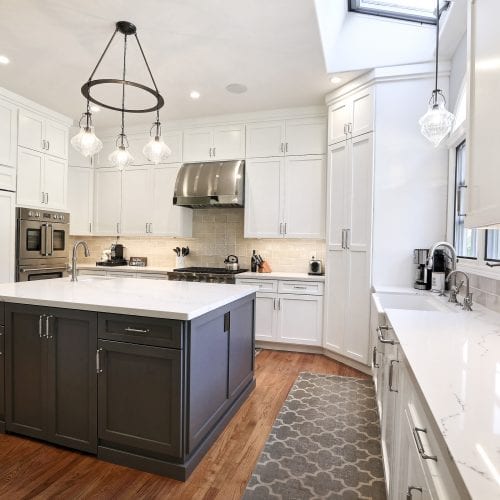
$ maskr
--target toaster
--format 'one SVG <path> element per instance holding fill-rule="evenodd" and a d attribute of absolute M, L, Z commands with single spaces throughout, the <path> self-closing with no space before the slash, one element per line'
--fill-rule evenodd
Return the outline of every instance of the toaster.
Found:
<path fill-rule="evenodd" d="M 308 270 L 308 274 L 311 275 L 322 275 L 324 274 L 322 261 L 318 259 L 314 259 L 314 255 L 310 261 L 309 260 Z"/>

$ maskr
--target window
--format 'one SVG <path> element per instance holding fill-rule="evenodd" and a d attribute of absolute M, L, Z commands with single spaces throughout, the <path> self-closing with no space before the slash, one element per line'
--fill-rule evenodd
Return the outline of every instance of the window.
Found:
<path fill-rule="evenodd" d="M 393 18 L 402 20 L 413 21 L 429 24 L 436 24 L 436 17 L 435 12 L 436 4 L 436 0 L 348 0 L 349 10 L 356 12 Z M 442 8 L 446 8 L 449 2 L 445 0 L 441 0 Z"/>
<path fill-rule="evenodd" d="M 487 230 L 486 233 L 485 258 L 485 260 L 490 261 L 500 261 L 500 230 Z"/>
<path fill-rule="evenodd" d="M 477 243 L 478 231 L 474 229 L 469 229 L 465 228 L 464 222 L 466 214 L 464 208 L 466 181 L 466 144 L 464 140 L 456 149 L 456 164 L 455 187 L 455 214 L 454 237 L 454 245 L 456 249 L 458 257 L 473 259 L 477 259 L 478 255 Z"/>

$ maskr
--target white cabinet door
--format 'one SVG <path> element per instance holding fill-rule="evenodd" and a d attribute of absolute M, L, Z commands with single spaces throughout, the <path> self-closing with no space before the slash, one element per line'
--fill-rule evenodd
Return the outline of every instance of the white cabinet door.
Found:
<path fill-rule="evenodd" d="M 17 142 L 17 107 L 6 101 L 0 100 L 0 165 L 11 167 L 16 167 Z M 1 190 L 6 188 L 0 187 Z"/>
<path fill-rule="evenodd" d="M 120 233 L 121 192 L 121 182 L 122 172 L 114 168 L 108 169 L 99 169 L 95 171 L 94 214 L 94 234 L 113 236 Z"/>
<path fill-rule="evenodd" d="M 45 207 L 56 210 L 66 210 L 67 178 L 67 161 L 62 159 L 45 155 L 44 161 L 43 178 L 43 192 L 45 192 Z"/>
<path fill-rule="evenodd" d="M 103 146 L 102 150 L 96 155 L 95 167 L 99 168 L 107 168 L 112 167 L 108 159 L 109 155 L 116 149 L 116 137 L 111 138 L 102 138 Z"/>
<path fill-rule="evenodd" d="M 16 225 L 15 202 L 15 193 L 4 191 L 0 191 L 0 233 L 2 236 L 0 239 L 0 283 L 15 282 L 15 229 Z"/>
<path fill-rule="evenodd" d="M 324 238 L 325 228 L 326 171 L 326 158 L 322 155 L 286 157 L 283 171 L 284 203 L 283 210 L 284 232 L 286 238 L 320 239 Z"/>
<path fill-rule="evenodd" d="M 246 125 L 246 154 L 247 158 L 269 157 L 276 156 L 284 156 L 285 130 L 285 125 L 283 121 L 269 121 L 267 122 L 253 123 Z"/>
<path fill-rule="evenodd" d="M 277 296 L 273 294 L 262 294 L 257 294 L 255 309 L 255 336 L 256 340 L 273 341 L 277 341 L 277 311 L 276 307 L 277 303 Z"/>
<path fill-rule="evenodd" d="M 66 159 L 68 158 L 68 127 L 51 120 L 45 120 L 45 130 L 44 137 L 46 141 L 46 147 L 45 149 L 47 154 L 55 156 L 59 158 Z"/>
<path fill-rule="evenodd" d="M 283 294 L 279 296 L 279 328 L 278 341 L 306 345 L 320 345 L 322 340 L 322 331 L 323 297 L 311 295 L 285 295 Z"/>
<path fill-rule="evenodd" d="M 348 290 L 349 278 L 347 262 L 347 253 L 341 249 L 337 250 L 328 251 L 326 271 L 325 316 L 325 335 L 324 344 L 326 348 L 343 354 L 344 343 L 344 339 L 346 328 L 346 310 L 348 303 Z"/>
<path fill-rule="evenodd" d="M 343 240 L 344 231 L 348 226 L 348 213 L 349 207 L 348 198 L 350 178 L 349 180 L 350 170 L 348 166 L 351 155 L 351 145 L 350 141 L 344 141 L 330 147 L 329 155 L 328 180 L 328 211 L 327 218 L 329 227 L 327 244 L 329 250 L 342 250 L 344 241 Z"/>
<path fill-rule="evenodd" d="M 327 120 L 323 117 L 314 117 L 312 118 L 303 118 L 286 121 L 286 136 L 285 151 L 287 155 L 317 155 L 326 153 L 327 145 Z"/>
<path fill-rule="evenodd" d="M 180 163 L 183 161 L 182 150 L 183 139 L 183 135 L 182 131 L 167 131 L 162 134 L 165 142 L 171 150 L 171 155 L 162 163 Z"/>
<path fill-rule="evenodd" d="M 328 144 L 335 144 L 346 140 L 347 136 L 347 125 L 350 121 L 351 113 L 351 102 L 348 100 L 343 100 L 333 104 L 329 107 L 328 126 Z"/>
<path fill-rule="evenodd" d="M 44 203 L 43 184 L 43 172 L 44 154 L 31 150 L 22 148 L 18 148 L 17 188 L 17 204 L 21 206 L 45 207 Z"/>
<path fill-rule="evenodd" d="M 193 211 L 190 209 L 173 205 L 173 199 L 175 184 L 180 165 L 154 167 L 151 172 L 152 180 L 152 186 L 150 192 L 150 197 L 152 194 L 152 210 L 150 224 L 151 233 L 158 236 L 173 236 L 192 237 L 192 217 Z"/>
<path fill-rule="evenodd" d="M 93 169 L 90 168 L 70 166 L 68 169 L 68 210 L 70 214 L 70 235 L 88 235 L 92 234 L 93 206 Z"/>
<path fill-rule="evenodd" d="M 127 136 L 129 144 L 129 151 L 133 158 L 132 165 L 147 165 L 152 163 L 143 155 L 142 151 L 144 147 L 150 139 L 150 137 L 140 134 L 142 135 L 131 135 Z"/>
<path fill-rule="evenodd" d="M 211 153 L 213 145 L 213 132 L 212 128 L 197 128 L 184 131 L 183 150 L 183 161 L 188 162 L 207 161 L 212 159 Z"/>
<path fill-rule="evenodd" d="M 215 127 L 213 130 L 213 148 L 212 156 L 217 160 L 224 160 L 245 159 L 245 125 L 240 125 L 230 125 Z"/>
<path fill-rule="evenodd" d="M 27 148 L 37 151 L 42 152 L 44 151 L 44 120 L 42 116 L 23 109 L 19 109 L 18 134 L 18 145 Z"/>
<path fill-rule="evenodd" d="M 141 167 L 130 167 L 122 171 L 122 191 L 121 224 L 120 233 L 127 235 L 145 235 L 149 230 L 149 223 L 151 219 L 150 166 L 143 166 Z"/>
<path fill-rule="evenodd" d="M 244 228 L 244 237 L 249 238 L 281 238 L 283 225 L 281 219 L 282 194 L 281 177 L 284 161 L 281 157 L 273 159 L 260 159 L 248 160 L 246 164 L 245 189 Z"/>
<path fill-rule="evenodd" d="M 356 137 L 360 135 L 365 134 L 374 130 L 373 96 L 373 92 L 371 88 L 369 88 L 356 94 L 352 98 L 351 104 L 352 110 L 352 116 L 350 120 L 351 124 L 350 130 L 350 134 L 352 137 Z"/>

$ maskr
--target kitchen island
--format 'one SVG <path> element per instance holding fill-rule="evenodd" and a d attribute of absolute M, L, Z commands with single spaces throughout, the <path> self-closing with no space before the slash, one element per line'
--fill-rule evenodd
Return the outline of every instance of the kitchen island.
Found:
<path fill-rule="evenodd" d="M 113 279 L 81 277 L 79 282 L 62 279 L 0 285 L 0 431 L 12 432 L 95 454 L 101 459 L 182 480 L 187 478 L 255 386 L 254 371 L 254 323 L 255 289 L 247 286 L 118 278 Z"/>

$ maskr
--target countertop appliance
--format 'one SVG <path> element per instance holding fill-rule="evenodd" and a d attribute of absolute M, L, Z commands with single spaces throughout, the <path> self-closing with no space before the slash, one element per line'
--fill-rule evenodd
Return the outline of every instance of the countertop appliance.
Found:
<path fill-rule="evenodd" d="M 427 249 L 414 249 L 414 263 L 416 267 L 415 272 L 415 277 L 414 288 L 421 290 L 431 290 L 431 282 L 432 270 L 427 269 L 427 265 L 429 250 Z"/>
<path fill-rule="evenodd" d="M 238 257 L 234 255 L 228 255 L 224 261 L 225 267 L 226 270 L 233 271 L 238 271 L 240 268 Z"/>
<path fill-rule="evenodd" d="M 16 227 L 16 281 L 28 281 L 66 277 L 68 274 L 69 255 L 68 248 L 70 213 L 18 207 L 16 211 L 17 222 Z"/>
<path fill-rule="evenodd" d="M 182 281 L 215 283 L 234 284 L 235 282 L 235 276 L 240 273 L 247 272 L 247 269 L 232 270 L 228 270 L 224 268 L 200 267 L 188 267 L 184 268 L 179 268 L 167 273 L 168 280 Z"/>
<path fill-rule="evenodd" d="M 180 206 L 192 208 L 226 207 L 244 207 L 244 160 L 235 160 L 233 161 L 220 161 L 183 164 L 178 173 L 174 193 L 173 204 Z"/>
<path fill-rule="evenodd" d="M 97 262 L 96 265 L 101 266 L 121 266 L 128 265 L 128 261 L 124 259 L 124 249 L 123 245 L 116 243 L 117 244 L 112 244 L 110 249 L 109 256 L 109 260 Z"/>
<path fill-rule="evenodd" d="M 310 261 L 309 260 L 308 270 L 308 274 L 311 275 L 322 275 L 324 274 L 322 261 L 319 259 L 315 259 L 314 255 Z"/>

